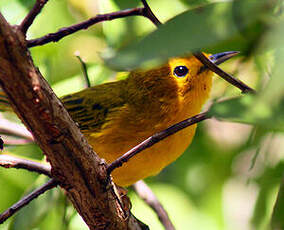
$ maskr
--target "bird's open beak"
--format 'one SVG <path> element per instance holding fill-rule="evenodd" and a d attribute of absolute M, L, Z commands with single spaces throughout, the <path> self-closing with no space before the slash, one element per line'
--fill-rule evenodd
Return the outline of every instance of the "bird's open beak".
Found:
<path fill-rule="evenodd" d="M 218 65 L 237 55 L 240 53 L 237 51 L 226 51 L 228 52 L 223 52 L 211 55 L 210 57 L 209 55 L 209 59 L 215 64 Z M 209 68 L 206 66 L 204 66 L 200 69 L 200 73 L 204 71 Z"/>

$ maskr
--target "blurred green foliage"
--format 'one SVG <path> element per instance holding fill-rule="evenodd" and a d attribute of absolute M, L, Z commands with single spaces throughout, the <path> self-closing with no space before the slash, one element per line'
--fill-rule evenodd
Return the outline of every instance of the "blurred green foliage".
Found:
<path fill-rule="evenodd" d="M 37 47 L 31 49 L 33 60 L 59 96 L 80 90 L 84 87 L 83 76 L 80 65 L 74 54 L 77 50 L 87 63 L 92 85 L 116 79 L 116 71 L 105 65 L 100 56 L 107 57 L 107 63 L 119 69 L 126 69 L 160 62 L 171 56 L 182 55 L 200 49 L 211 52 L 219 52 L 234 49 L 242 52 L 237 58 L 221 66 L 226 70 L 258 90 L 257 96 L 241 96 L 239 91 L 216 76 L 211 100 L 234 97 L 213 105 L 210 110 L 211 114 L 222 121 L 211 119 L 200 124 L 193 142 L 187 151 L 176 161 L 155 177 L 147 179 L 147 181 L 169 213 L 172 220 L 177 229 L 215 230 L 220 229 L 284 229 L 284 217 L 283 194 L 279 196 L 275 210 L 273 210 L 284 171 L 284 120 L 284 83 L 283 79 L 284 61 L 283 39 L 284 35 L 283 4 L 281 0 L 246 0 L 224 1 L 202 0 L 148 0 L 150 6 L 159 19 L 166 24 L 157 30 L 153 24 L 144 17 L 131 17 L 98 24 L 85 31 L 81 31 L 65 38 L 59 42 Z M 80 230 L 87 228 L 59 189 L 54 189 L 41 196 L 1 226 L 0 230 L 15 229 L 27 230 L 36 229 L 45 230 L 49 229 Z M 35 21 L 28 33 L 28 38 L 36 38 L 100 13 L 105 13 L 141 5 L 139 0 L 107 0 L 103 1 L 87 0 L 50 0 Z M 0 212 L 5 210 L 24 195 L 44 182 L 46 178 L 24 170 L 6 169 L 0 168 Z M 0 11 L 11 24 L 20 23 L 35 1 L 25 0 L 0 0 Z M 153 229 L 163 229 L 154 213 L 130 190 L 130 196 L 133 206 L 133 213 Z M 4 152 L 39 160 L 44 160 L 40 149 L 34 144 L 27 145 L 6 146 Z M 12 114 L 3 114 L 7 117 Z"/>

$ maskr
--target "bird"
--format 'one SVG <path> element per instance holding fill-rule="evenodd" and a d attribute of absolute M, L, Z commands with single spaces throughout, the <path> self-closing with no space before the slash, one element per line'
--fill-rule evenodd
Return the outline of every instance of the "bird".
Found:
<path fill-rule="evenodd" d="M 193 54 L 170 58 L 162 65 L 148 69 L 137 69 L 130 71 L 126 79 L 93 86 L 62 97 L 61 101 L 96 153 L 109 164 L 149 137 L 185 119 L 200 113 L 204 104 L 208 100 L 212 86 L 213 72 L 201 63 Z M 121 187 L 126 187 L 142 179 L 158 174 L 161 170 L 174 161 L 182 154 L 191 143 L 198 125 L 194 124 L 168 137 L 133 157 L 120 167 L 115 169 L 111 174 L 114 182 Z M 220 64 L 236 55 L 237 51 L 228 51 L 211 55 L 205 54 L 214 64 Z M 0 110 L 7 110 L 9 102 L 5 94 L 0 91 Z"/>

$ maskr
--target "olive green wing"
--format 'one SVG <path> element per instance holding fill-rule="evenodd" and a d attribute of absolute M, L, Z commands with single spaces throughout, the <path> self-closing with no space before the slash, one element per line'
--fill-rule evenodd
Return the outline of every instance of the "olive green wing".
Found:
<path fill-rule="evenodd" d="M 124 106 L 126 102 L 124 94 L 125 88 L 125 83 L 122 79 L 122 81 L 107 83 L 100 85 L 88 88 L 84 90 L 77 93 L 65 96 L 61 99 L 65 107 L 71 116 L 74 121 L 78 124 L 82 132 L 87 134 L 100 131 L 103 124 L 105 124 L 108 116 L 115 111 L 117 111 Z"/>

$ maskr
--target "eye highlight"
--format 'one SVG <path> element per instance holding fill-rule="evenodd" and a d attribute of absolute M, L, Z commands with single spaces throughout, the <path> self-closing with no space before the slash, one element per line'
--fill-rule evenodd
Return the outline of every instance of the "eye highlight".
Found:
<path fill-rule="evenodd" d="M 175 66 L 174 72 L 173 70 L 175 76 L 180 77 L 185 77 L 187 74 L 189 70 L 188 69 L 186 66 L 177 66 L 176 68 Z"/>

